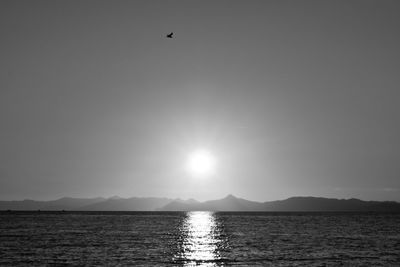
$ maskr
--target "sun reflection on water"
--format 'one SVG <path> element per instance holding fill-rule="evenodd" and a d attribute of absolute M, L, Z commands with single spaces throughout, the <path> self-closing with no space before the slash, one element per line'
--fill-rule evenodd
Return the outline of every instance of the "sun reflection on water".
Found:
<path fill-rule="evenodd" d="M 221 258 L 218 251 L 218 244 L 222 241 L 219 236 L 219 229 L 213 212 L 195 211 L 197 212 L 188 212 L 181 230 L 183 235 L 181 246 L 181 253 L 177 258 L 184 263 L 184 266 L 217 266 L 217 264 Z"/>

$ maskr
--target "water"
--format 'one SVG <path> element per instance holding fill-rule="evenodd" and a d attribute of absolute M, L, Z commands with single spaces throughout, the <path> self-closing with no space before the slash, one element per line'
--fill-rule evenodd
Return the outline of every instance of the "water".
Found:
<path fill-rule="evenodd" d="M 0 212 L 0 266 L 41 266 L 45 265 L 70 266 L 198 266 L 384 266 L 400 266 L 400 214 L 336 213 L 251 213 L 171 212 L 94 213 L 52 212 Z"/>

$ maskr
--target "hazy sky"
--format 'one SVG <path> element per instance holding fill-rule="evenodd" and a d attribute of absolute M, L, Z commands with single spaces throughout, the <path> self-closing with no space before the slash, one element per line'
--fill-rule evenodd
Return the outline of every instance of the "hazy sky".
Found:
<path fill-rule="evenodd" d="M 369 200 L 400 200 L 400 1 L 243 1 L 0 1 L 0 199 L 53 199 L 65 196 L 79 197 L 110 196 L 157 196 L 205 199 L 220 198 L 230 193 L 244 198 L 263 201 L 303 195 L 345 198 L 353 197 Z M 201 179 L 191 176 L 184 168 L 188 154 L 197 148 L 209 149 L 217 159 L 215 174 Z M 172 31 L 175 38 L 169 39 L 164 36 Z"/>

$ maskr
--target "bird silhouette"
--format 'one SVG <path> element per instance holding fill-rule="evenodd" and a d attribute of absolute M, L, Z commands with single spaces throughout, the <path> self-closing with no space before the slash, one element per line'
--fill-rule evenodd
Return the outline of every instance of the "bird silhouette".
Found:
<path fill-rule="evenodd" d="M 173 32 L 171 32 L 171 33 L 166 35 L 167 38 L 173 38 Z"/>

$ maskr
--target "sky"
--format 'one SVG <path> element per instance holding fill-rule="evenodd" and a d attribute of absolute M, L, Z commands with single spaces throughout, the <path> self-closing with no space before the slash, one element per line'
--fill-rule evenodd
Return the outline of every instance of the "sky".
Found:
<path fill-rule="evenodd" d="M 359 198 L 365 200 L 400 200 L 400 32 L 400 2 L 359 0 L 295 1 L 173 1 L 14 1 L 0 1 L 0 200 L 32 199 L 47 200 L 68 196 L 72 197 L 149 196 L 205 200 L 221 198 L 228 194 L 256 201 L 276 200 L 294 196 L 317 196 L 337 198 Z M 215 169 L 212 174 L 197 177 L 185 169 L 188 158 L 197 149 L 206 150 L 215 157 Z M 172 40 L 165 36 L 174 31 Z"/>

